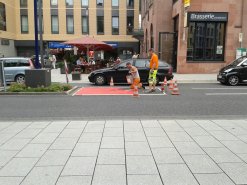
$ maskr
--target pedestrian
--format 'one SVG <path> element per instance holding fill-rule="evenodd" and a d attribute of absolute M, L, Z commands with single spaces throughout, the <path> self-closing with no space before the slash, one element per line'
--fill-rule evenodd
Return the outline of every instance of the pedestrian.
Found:
<path fill-rule="evenodd" d="M 138 55 L 135 51 L 134 54 L 132 57 L 132 59 L 138 59 L 139 57 L 139 53 Z"/>
<path fill-rule="evenodd" d="M 57 60 L 55 55 L 53 53 L 51 62 L 54 70 L 55 68 L 56 70 L 56 62 Z"/>
<path fill-rule="evenodd" d="M 155 92 L 156 88 L 156 84 L 157 82 L 156 78 L 159 64 L 158 57 L 154 52 L 154 49 L 152 48 L 150 49 L 149 50 L 149 54 L 151 58 L 150 61 L 150 65 L 149 80 L 149 93 Z"/>
<path fill-rule="evenodd" d="M 121 60 L 118 56 L 117 58 L 114 65 L 117 65 L 121 63 Z"/>
<path fill-rule="evenodd" d="M 129 61 L 126 65 L 126 66 L 129 70 L 130 75 L 131 75 L 133 80 L 132 81 L 132 85 L 129 87 L 132 89 L 136 88 L 134 87 L 141 88 L 145 89 L 142 83 L 140 83 L 140 76 L 137 68 L 133 66 L 132 65 Z"/>

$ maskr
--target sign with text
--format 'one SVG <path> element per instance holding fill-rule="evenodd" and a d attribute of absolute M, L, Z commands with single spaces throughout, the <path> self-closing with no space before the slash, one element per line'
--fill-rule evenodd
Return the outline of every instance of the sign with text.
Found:
<path fill-rule="evenodd" d="M 184 0 L 184 6 L 185 8 L 190 6 L 190 0 Z"/>
<path fill-rule="evenodd" d="M 203 22 L 201 21 L 210 22 L 227 22 L 228 20 L 228 13 L 224 12 L 189 12 L 188 15 L 188 21 L 195 22 Z"/>

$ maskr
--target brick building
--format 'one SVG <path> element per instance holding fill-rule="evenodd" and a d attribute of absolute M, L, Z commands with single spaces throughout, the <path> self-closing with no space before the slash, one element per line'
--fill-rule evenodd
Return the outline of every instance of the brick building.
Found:
<path fill-rule="evenodd" d="M 148 48 L 153 47 L 160 57 L 170 63 L 178 73 L 213 73 L 218 72 L 219 68 L 226 65 L 236 58 L 236 49 L 240 47 L 239 34 L 243 32 L 243 38 L 242 47 L 247 49 L 247 12 L 245 11 L 247 8 L 247 0 L 190 0 L 190 6 L 185 7 L 183 0 L 144 0 L 142 6 L 142 22 L 144 33 L 144 37 L 141 48 L 142 50 L 142 54 L 145 55 Z"/>

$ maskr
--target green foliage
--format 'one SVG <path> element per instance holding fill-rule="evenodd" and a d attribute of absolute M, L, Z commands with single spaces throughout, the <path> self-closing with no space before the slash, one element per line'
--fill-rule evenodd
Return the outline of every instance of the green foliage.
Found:
<path fill-rule="evenodd" d="M 67 91 L 73 88 L 71 87 L 73 86 L 71 86 L 67 84 L 53 83 L 51 86 L 47 87 L 42 86 L 40 87 L 35 88 L 27 87 L 23 84 L 20 84 L 14 83 L 8 88 L 8 92 L 62 92 Z"/>

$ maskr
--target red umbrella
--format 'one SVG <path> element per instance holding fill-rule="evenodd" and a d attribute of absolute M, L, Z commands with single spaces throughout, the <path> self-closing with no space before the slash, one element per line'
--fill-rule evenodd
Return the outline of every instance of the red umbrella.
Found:
<path fill-rule="evenodd" d="M 104 42 L 100 41 L 88 36 L 80 38 L 71 40 L 64 42 L 64 44 L 66 44 L 70 45 L 75 46 L 80 50 L 86 50 L 88 55 L 89 50 L 97 51 L 102 50 L 106 51 L 107 50 L 112 50 L 112 47 Z"/>

